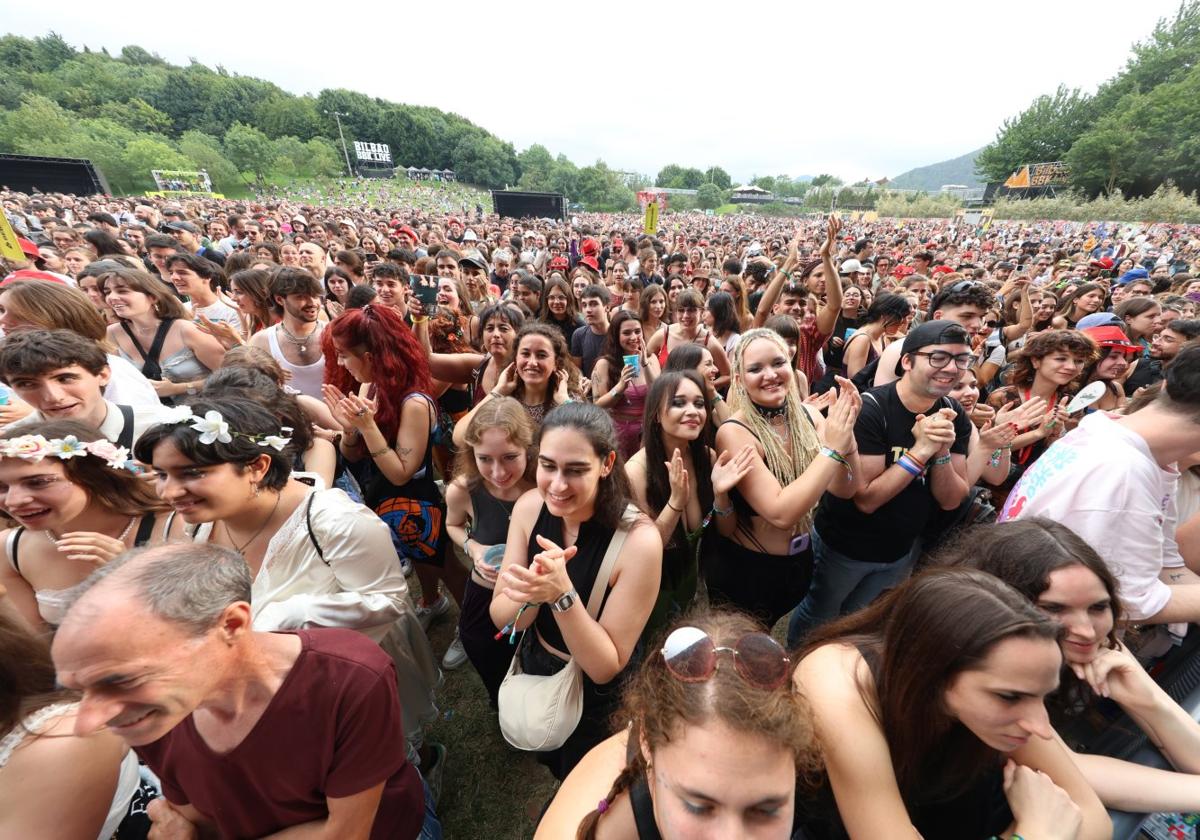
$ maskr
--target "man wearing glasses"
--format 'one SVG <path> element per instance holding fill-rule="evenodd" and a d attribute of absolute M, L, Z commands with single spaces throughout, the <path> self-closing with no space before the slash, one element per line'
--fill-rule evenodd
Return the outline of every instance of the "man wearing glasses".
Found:
<path fill-rule="evenodd" d="M 948 396 L 974 359 L 967 330 L 956 322 L 934 319 L 912 330 L 905 339 L 895 370 L 898 380 L 866 392 L 855 429 L 863 488 L 851 499 L 839 499 L 826 493 L 817 512 L 812 533 L 815 571 L 809 592 L 794 612 L 788 630 L 788 643 L 796 643 L 815 626 L 870 604 L 879 594 L 907 578 L 920 549 L 919 539 L 935 508 L 954 511 L 969 493 L 966 465 L 972 426 L 961 405 Z"/>
<path fill-rule="evenodd" d="M 960 281 L 939 292 L 932 300 L 929 307 L 929 321 L 945 320 L 952 321 L 963 327 L 968 336 L 968 344 L 973 346 L 976 336 L 985 333 L 988 329 L 982 320 L 995 303 L 995 296 L 985 284 L 975 281 Z M 880 357 L 874 376 L 874 383 L 876 387 L 895 381 L 900 375 L 900 359 L 903 352 L 898 341 L 887 347 Z M 973 365 L 977 366 L 984 361 L 985 344 L 981 341 L 977 357 Z"/>

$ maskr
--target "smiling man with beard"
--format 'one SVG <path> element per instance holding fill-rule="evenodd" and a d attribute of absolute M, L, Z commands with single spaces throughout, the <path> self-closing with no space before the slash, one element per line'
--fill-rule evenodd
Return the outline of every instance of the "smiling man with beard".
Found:
<path fill-rule="evenodd" d="M 974 358 L 966 329 L 956 322 L 941 320 L 927 322 L 907 333 L 896 368 L 898 381 L 865 392 L 855 431 L 864 487 L 850 500 L 826 493 L 815 517 L 813 535 L 815 565 L 811 589 L 793 614 L 788 634 L 791 646 L 817 625 L 868 605 L 882 592 L 907 578 L 920 551 L 920 536 L 936 506 L 944 510 L 957 509 L 967 495 L 966 462 L 972 426 L 960 404 L 948 396 Z"/>
<path fill-rule="evenodd" d="M 414 838 L 437 821 L 426 809 L 426 790 L 417 771 L 407 760 L 394 668 L 388 656 L 365 635 L 351 630 L 324 629 L 269 633 L 251 629 L 250 572 L 242 556 L 218 546 L 175 544 L 125 553 L 85 580 L 56 637 L 52 651 L 60 684 L 82 692 L 75 728 L 79 736 L 105 728 L 125 740 L 161 779 L 164 797 L 151 803 L 148 812 L 160 837 L 208 837 L 325 836 L 345 838 Z"/>
<path fill-rule="evenodd" d="M 319 321 L 321 287 L 316 279 L 305 270 L 285 267 L 279 270 L 271 283 L 270 291 L 275 311 L 282 315 L 280 323 L 255 333 L 249 343 L 271 353 L 284 369 L 292 374 L 289 385 L 301 393 L 319 400 L 323 399 L 321 388 L 324 376 L 325 362 L 321 347 L 321 325 Z"/>

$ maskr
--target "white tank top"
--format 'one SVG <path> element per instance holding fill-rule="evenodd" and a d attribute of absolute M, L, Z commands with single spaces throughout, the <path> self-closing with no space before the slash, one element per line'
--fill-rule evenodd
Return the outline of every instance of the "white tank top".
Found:
<path fill-rule="evenodd" d="M 322 356 L 314 363 L 307 365 L 297 365 L 292 363 L 285 358 L 277 338 L 277 331 L 281 325 L 277 324 L 266 330 L 271 354 L 280 364 L 284 369 L 291 372 L 292 378 L 287 384 L 292 388 L 301 393 L 319 400 L 323 399 L 321 390 L 326 362 Z"/>

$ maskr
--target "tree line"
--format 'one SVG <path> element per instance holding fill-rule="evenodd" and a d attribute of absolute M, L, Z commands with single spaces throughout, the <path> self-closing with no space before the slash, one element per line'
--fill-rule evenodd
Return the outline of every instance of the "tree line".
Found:
<path fill-rule="evenodd" d="M 1063 160 L 1071 166 L 1071 186 L 1088 197 L 1119 192 L 1126 196 L 1147 197 L 1168 182 L 1191 194 L 1200 188 L 1200 47 L 1200 0 L 1185 0 L 1173 18 L 1161 19 L 1147 40 L 1135 43 L 1125 67 L 1090 95 L 1060 86 L 1055 93 L 1041 96 L 1018 115 L 1003 122 L 995 141 L 983 150 L 977 160 L 977 171 L 989 181 L 1003 180 L 1024 164 Z"/>

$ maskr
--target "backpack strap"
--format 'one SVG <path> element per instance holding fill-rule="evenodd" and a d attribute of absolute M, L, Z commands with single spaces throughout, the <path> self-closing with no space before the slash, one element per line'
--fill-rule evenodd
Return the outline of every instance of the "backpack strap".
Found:
<path fill-rule="evenodd" d="M 132 451 L 134 442 L 134 412 L 132 407 L 127 405 L 119 405 L 118 408 L 121 412 L 123 421 L 121 431 L 118 436 L 117 445 L 127 450 Z"/>

